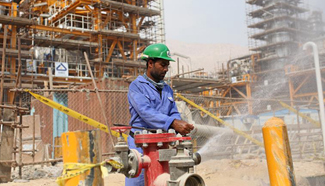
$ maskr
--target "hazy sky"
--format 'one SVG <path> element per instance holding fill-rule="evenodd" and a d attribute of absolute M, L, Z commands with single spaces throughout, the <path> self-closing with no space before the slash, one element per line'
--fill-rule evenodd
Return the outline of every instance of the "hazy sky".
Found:
<path fill-rule="evenodd" d="M 247 37 L 246 14 L 246 9 L 245 0 L 227 0 L 229 1 L 221 0 L 164 0 L 165 10 L 166 40 L 171 39 L 194 43 L 228 43 L 246 46 L 248 41 Z M 314 8 L 325 10 L 325 0 L 307 0 L 304 2 L 309 2 L 311 8 L 316 9 Z"/>

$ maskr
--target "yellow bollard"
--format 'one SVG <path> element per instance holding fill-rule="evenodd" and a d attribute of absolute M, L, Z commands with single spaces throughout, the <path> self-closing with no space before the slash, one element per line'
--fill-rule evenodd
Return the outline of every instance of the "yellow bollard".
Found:
<path fill-rule="evenodd" d="M 81 131 L 67 132 L 63 133 L 61 137 L 62 143 L 63 164 L 70 163 L 96 164 L 101 162 L 101 155 L 100 130 L 93 130 L 91 131 Z M 104 185 L 104 183 L 100 167 L 95 167 L 79 175 L 73 177 L 64 181 L 64 186 L 76 186 L 80 185 L 95 186 L 100 186 Z"/>
<path fill-rule="evenodd" d="M 264 143 L 266 156 L 267 160 L 270 182 L 270 186 L 292 186 L 296 185 L 292 159 L 288 136 L 287 132 L 287 128 L 283 120 L 278 118 L 273 117 L 267 121 L 262 129 L 263 133 Z"/>

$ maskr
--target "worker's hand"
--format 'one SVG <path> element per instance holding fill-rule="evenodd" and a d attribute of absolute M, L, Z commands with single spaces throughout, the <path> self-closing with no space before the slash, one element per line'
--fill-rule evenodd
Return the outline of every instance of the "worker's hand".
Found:
<path fill-rule="evenodd" d="M 195 129 L 194 128 L 194 126 L 193 125 L 186 122 L 182 120 L 179 120 L 175 119 L 171 125 L 172 128 L 176 131 L 183 135 L 185 135 L 191 132 L 191 130 Z"/>

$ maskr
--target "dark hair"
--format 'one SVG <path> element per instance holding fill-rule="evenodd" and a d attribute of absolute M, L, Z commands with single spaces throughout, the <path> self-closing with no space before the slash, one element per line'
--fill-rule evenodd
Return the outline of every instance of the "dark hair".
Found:
<path fill-rule="evenodd" d="M 148 64 L 149 60 L 152 60 L 154 64 L 157 60 L 156 58 L 147 58 L 146 61 L 146 69 L 148 69 Z"/>

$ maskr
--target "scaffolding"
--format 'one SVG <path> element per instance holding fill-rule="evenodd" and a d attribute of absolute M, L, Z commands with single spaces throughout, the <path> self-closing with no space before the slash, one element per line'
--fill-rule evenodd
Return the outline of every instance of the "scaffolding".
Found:
<path fill-rule="evenodd" d="M 22 115 L 30 110 L 31 97 L 22 92 L 11 91 L 20 88 L 53 90 L 55 88 L 67 89 L 91 82 L 90 71 L 92 71 L 97 80 L 105 78 L 129 78 L 145 72 L 145 62 L 139 60 L 139 54 L 150 44 L 159 42 L 164 43 L 165 39 L 163 8 L 163 0 L 39 0 L 25 0 L 8 2 L 3 0 L 0 4 L 0 38 L 2 45 L 0 45 L 1 57 L 1 74 L 0 111 L 8 104 L 18 106 L 9 106 L 16 114 L 12 121 L 0 121 L 0 136 L 0 142 L 1 153 L 0 160 L 0 183 L 9 181 L 11 168 L 18 166 L 21 174 L 22 165 L 47 163 L 53 161 L 61 161 L 57 156 L 55 160 L 44 159 L 40 162 L 34 161 L 27 163 L 22 161 L 23 143 L 23 128 L 33 127 L 23 125 Z M 56 63 L 66 63 L 67 76 L 56 76 Z M 33 149 L 28 151 L 34 155 L 36 153 L 35 146 L 37 138 L 34 131 L 32 138 Z M 84 53 L 89 56 L 90 70 L 87 66 Z M 3 138 L 8 138 L 9 143 L 1 142 Z M 0 117 L 7 116 L 1 112 Z M 48 151 L 43 154 L 50 155 Z"/>
<path fill-rule="evenodd" d="M 163 13 L 163 0 L 126 0 L 122 1 L 104 0 L 75 0 L 71 1 L 67 0 L 61 1 L 22 1 L 18 4 L 5 2 L 0 2 L 1 7 L 0 20 L 0 25 L 9 25 L 10 46 L 7 51 L 7 57 L 18 57 L 17 42 L 18 36 L 22 42 L 21 59 L 23 64 L 22 71 L 31 76 L 27 69 L 28 60 L 32 60 L 37 70 L 32 72 L 35 76 L 43 76 L 49 66 L 54 70 L 54 62 L 64 62 L 69 64 L 69 76 L 68 80 L 54 77 L 56 84 L 70 82 L 69 80 L 78 78 L 80 84 L 82 77 L 87 83 L 89 78 L 83 73 L 77 73 L 83 71 L 85 63 L 82 52 L 87 52 L 94 71 L 95 78 L 108 77 L 114 77 L 135 76 L 144 71 L 145 64 L 138 60 L 139 55 L 148 44 L 159 42 L 165 42 L 164 22 Z M 16 60 L 12 58 L 5 63 L 10 67 L 10 72 L 4 71 L 11 76 L 17 72 Z M 47 77 L 45 76 L 42 80 L 44 81 Z"/>
<path fill-rule="evenodd" d="M 308 70 L 309 75 L 313 73 L 312 60 L 311 56 L 301 51 L 302 44 L 311 40 L 317 43 L 319 47 L 321 61 L 324 61 L 324 24 L 320 12 L 310 11 L 302 1 L 296 0 L 246 0 L 246 6 L 249 46 L 251 52 L 249 55 L 231 59 L 227 63 L 227 67 L 218 73 L 221 78 L 212 85 L 203 85 L 199 86 L 207 89 L 205 91 L 201 90 L 201 95 L 210 96 L 217 96 L 221 99 L 218 103 L 217 107 L 219 108 L 218 115 L 227 117 L 231 115 L 256 114 L 267 112 L 274 109 L 283 109 L 276 102 L 264 101 L 239 101 L 238 99 L 250 100 L 251 98 L 260 100 L 271 95 L 273 99 L 290 100 L 292 104 L 311 106 L 317 94 L 307 86 L 315 87 L 315 83 L 311 82 L 313 78 L 309 79 L 303 75 L 307 73 L 298 71 Z M 197 85 L 193 80 L 192 85 L 178 86 L 179 82 L 174 80 L 175 88 L 185 92 L 185 88 L 189 88 L 194 92 L 200 90 L 193 88 Z M 304 99 L 300 99 L 303 95 Z"/>

